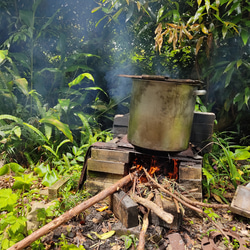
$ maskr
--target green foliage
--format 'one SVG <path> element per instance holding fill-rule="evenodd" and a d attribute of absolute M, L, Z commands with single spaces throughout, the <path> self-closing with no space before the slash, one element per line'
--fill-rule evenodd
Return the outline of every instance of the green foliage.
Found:
<path fill-rule="evenodd" d="M 125 246 L 125 249 L 129 249 L 132 245 L 133 244 L 136 249 L 136 244 L 138 240 L 135 235 L 132 234 L 128 236 L 126 235 L 122 235 L 121 238 L 124 242 Z"/>
<path fill-rule="evenodd" d="M 203 182 L 203 186 L 206 190 L 208 198 L 212 196 L 218 201 L 221 202 L 230 203 L 224 198 L 224 194 L 229 191 L 236 189 L 238 184 L 243 184 L 249 182 L 249 172 L 250 166 L 248 163 L 250 159 L 249 147 L 234 145 L 230 142 L 234 137 L 230 137 L 228 133 L 224 133 L 214 137 L 213 148 L 212 152 L 204 155 L 203 162 L 203 174 L 206 178 Z M 242 164 L 242 162 L 246 162 L 246 164 Z"/>
<path fill-rule="evenodd" d="M 16 189 L 29 190 L 32 184 L 34 184 L 34 180 L 35 181 L 38 179 L 32 175 L 34 174 L 32 173 L 28 174 L 22 174 L 21 176 L 17 176 L 13 177 L 15 180 L 15 181 L 12 187 L 14 189 Z"/>
<path fill-rule="evenodd" d="M 70 245 L 69 245 L 64 234 L 61 235 L 61 236 L 59 244 L 61 249 L 64 250 L 75 250 L 79 249 L 81 250 L 85 250 L 85 249 L 81 244 L 79 247 L 75 247 L 77 246 L 72 244 Z"/>
<path fill-rule="evenodd" d="M 205 212 L 211 219 L 215 221 L 216 219 L 220 218 L 220 216 L 214 212 L 215 211 L 211 208 L 207 208 L 204 210 L 204 214 Z"/>
<path fill-rule="evenodd" d="M 0 189 L 0 210 L 3 211 L 12 211 L 14 206 L 15 206 L 18 199 L 18 198 L 17 194 L 14 193 L 13 194 L 11 189 Z"/>
<path fill-rule="evenodd" d="M 13 193 L 11 189 L 0 189 L 0 212 L 5 211 L 5 212 L 0 214 L 0 249 L 4 250 L 15 244 L 17 242 L 21 240 L 25 237 L 24 234 L 26 227 L 26 218 L 17 214 L 16 206 L 18 205 L 18 200 L 19 196 L 15 193 Z"/>

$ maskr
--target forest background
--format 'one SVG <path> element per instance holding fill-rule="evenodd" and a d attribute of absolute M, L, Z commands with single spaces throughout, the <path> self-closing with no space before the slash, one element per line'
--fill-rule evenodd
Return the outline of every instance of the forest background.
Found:
<path fill-rule="evenodd" d="M 76 0 L 72 1 L 64 0 L 51 1 L 47 0 L 1 0 L 0 6 L 0 154 L 3 165 L 0 169 L 0 176 L 5 176 L 2 183 L 11 183 L 11 188 L 0 187 L 0 235 L 1 249 L 6 249 L 26 236 L 24 230 L 26 219 L 26 214 L 30 209 L 29 204 L 24 199 L 34 200 L 40 198 L 36 188 L 40 183 L 44 186 L 50 186 L 62 176 L 70 176 L 70 181 L 63 194 L 64 210 L 74 203 L 87 197 L 82 194 L 69 199 L 72 195 L 71 191 L 76 187 L 88 147 L 97 141 L 108 141 L 112 139 L 111 129 L 115 114 L 123 114 L 129 112 L 129 107 L 131 88 L 131 79 L 118 77 L 119 74 L 140 75 L 162 75 L 180 79 L 197 79 L 204 82 L 202 88 L 207 90 L 207 95 L 203 99 L 197 98 L 196 110 L 216 113 L 215 139 L 212 153 L 204 156 L 203 171 L 203 187 L 207 198 L 214 197 L 220 202 L 229 203 L 224 194 L 230 189 L 235 190 L 237 185 L 249 182 L 250 165 L 248 164 L 250 157 L 249 147 L 250 121 L 249 103 L 250 93 L 250 13 L 250 4 L 248 0 L 188 0 L 184 1 L 158 0 Z M 57 211 L 64 213 L 60 206 Z M 45 214 L 44 223 L 49 214 Z"/>

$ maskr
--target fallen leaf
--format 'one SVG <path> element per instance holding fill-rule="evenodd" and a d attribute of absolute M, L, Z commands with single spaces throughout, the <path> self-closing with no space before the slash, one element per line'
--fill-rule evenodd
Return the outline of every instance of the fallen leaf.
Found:
<path fill-rule="evenodd" d="M 111 237 L 116 233 L 114 232 L 116 231 L 112 230 L 108 232 L 103 234 L 99 234 L 97 233 L 92 231 L 92 233 L 96 235 L 99 239 L 103 240 L 107 239 Z"/>
<path fill-rule="evenodd" d="M 101 212 L 109 208 L 109 206 L 105 205 L 107 206 L 104 206 L 100 208 L 96 209 L 97 211 Z"/>

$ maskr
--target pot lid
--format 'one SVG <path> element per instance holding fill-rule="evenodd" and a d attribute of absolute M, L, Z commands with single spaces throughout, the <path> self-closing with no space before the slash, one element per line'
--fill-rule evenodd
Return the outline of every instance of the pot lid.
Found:
<path fill-rule="evenodd" d="M 148 80 L 163 81 L 172 82 L 182 84 L 184 83 L 189 84 L 202 84 L 203 82 L 199 80 L 185 79 L 172 79 L 166 76 L 158 75 L 126 75 L 120 74 L 119 77 L 124 77 L 134 79 Z"/>

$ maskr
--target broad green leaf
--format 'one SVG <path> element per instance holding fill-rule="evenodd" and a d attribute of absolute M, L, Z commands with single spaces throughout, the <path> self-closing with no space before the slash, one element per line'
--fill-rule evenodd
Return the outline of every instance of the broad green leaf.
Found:
<path fill-rule="evenodd" d="M 193 19 L 193 23 L 197 21 L 202 15 L 205 9 L 205 6 L 201 6 L 196 12 Z"/>
<path fill-rule="evenodd" d="M 229 71 L 235 66 L 236 62 L 237 61 L 232 61 L 234 62 L 230 62 L 225 69 L 223 73 L 225 73 Z"/>
<path fill-rule="evenodd" d="M 37 38 L 40 37 L 42 31 L 46 29 L 52 22 L 57 14 L 60 10 L 59 8 L 48 20 L 42 27 L 37 37 Z"/>
<path fill-rule="evenodd" d="M 205 0 L 205 5 L 207 13 L 209 12 L 210 6 L 210 0 Z"/>
<path fill-rule="evenodd" d="M 58 150 L 59 152 L 60 147 L 66 143 L 71 142 L 69 139 L 66 139 L 62 141 L 57 147 L 56 151 L 56 155 L 58 155 Z"/>
<path fill-rule="evenodd" d="M 234 68 L 232 68 L 228 71 L 230 72 L 227 72 L 225 83 L 225 88 L 228 87 L 229 83 L 230 84 L 233 72 L 234 72 Z"/>
<path fill-rule="evenodd" d="M 112 17 L 112 18 L 115 22 L 121 13 L 122 13 L 123 9 L 123 8 L 119 9 Z"/>
<path fill-rule="evenodd" d="M 0 168 L 0 176 L 5 175 L 5 174 L 9 173 L 10 169 L 9 164 L 6 164 Z"/>
<path fill-rule="evenodd" d="M 44 124 L 45 134 L 46 138 L 49 140 L 50 140 L 52 133 L 52 126 L 49 124 Z"/>
<path fill-rule="evenodd" d="M 229 10 L 228 12 L 228 16 L 230 16 L 234 10 L 241 8 L 240 7 L 240 2 L 238 1 L 236 2 L 235 2 Z"/>
<path fill-rule="evenodd" d="M 246 160 L 250 159 L 250 152 L 244 149 L 236 149 L 234 155 L 234 159 L 237 160 Z"/>
<path fill-rule="evenodd" d="M 23 173 L 25 170 L 22 166 L 16 163 L 13 162 L 5 165 L 8 165 L 13 172 L 18 173 Z"/>
<path fill-rule="evenodd" d="M 92 231 L 92 233 L 96 235 L 99 239 L 103 240 L 107 239 L 111 237 L 115 234 L 115 230 L 112 230 L 106 233 L 101 234 L 101 235 L 97 233 Z"/>
<path fill-rule="evenodd" d="M 33 177 L 33 173 L 29 173 L 31 174 L 24 174 L 20 176 L 14 177 L 12 177 L 16 180 L 15 181 L 12 187 L 14 189 L 21 189 L 28 190 L 31 186 L 32 185 L 34 180 L 37 180 L 35 179 L 37 178 Z"/>
<path fill-rule="evenodd" d="M 59 179 L 55 170 L 54 169 L 51 171 L 46 173 L 43 179 L 42 184 L 49 187 L 50 186 L 51 186 Z"/>
<path fill-rule="evenodd" d="M 67 113 L 70 105 L 71 101 L 70 99 L 58 99 L 58 101 L 61 107 L 64 111 L 66 113 Z"/>
<path fill-rule="evenodd" d="M 179 22 L 180 16 L 179 12 L 177 10 L 173 10 L 173 21 L 175 22 Z"/>
<path fill-rule="evenodd" d="M 71 142 L 73 142 L 73 138 L 72 133 L 70 130 L 68 125 L 63 123 L 57 119 L 52 117 L 46 117 L 48 118 L 44 118 L 39 121 L 39 122 L 44 123 L 48 123 L 53 125 L 57 127 L 57 129 L 58 129 L 67 137 L 68 137 Z"/>
<path fill-rule="evenodd" d="M 240 59 L 238 60 L 237 61 L 237 70 L 242 64 L 242 60 Z"/>
<path fill-rule="evenodd" d="M 50 167 L 47 163 L 47 165 L 43 165 L 45 164 L 43 163 L 41 164 L 37 167 L 34 168 L 35 173 L 37 173 L 39 177 L 44 177 L 46 173 L 50 172 L 51 170 L 50 171 Z"/>
<path fill-rule="evenodd" d="M 223 39 L 226 37 L 228 29 L 226 25 L 224 24 L 222 28 L 222 33 Z"/>
<path fill-rule="evenodd" d="M 8 50 L 0 50 L 0 64 L 5 60 L 8 54 Z"/>
<path fill-rule="evenodd" d="M 20 139 L 21 135 L 21 128 L 19 126 L 15 126 L 13 129 L 14 134 Z"/>
<path fill-rule="evenodd" d="M 249 32 L 247 30 L 243 29 L 242 29 L 241 33 L 241 37 L 244 45 L 246 45 L 249 38 Z"/>
<path fill-rule="evenodd" d="M 157 24 L 159 22 L 160 18 L 161 18 L 165 8 L 165 6 L 162 6 L 159 10 L 157 16 Z"/>
<path fill-rule="evenodd" d="M 11 115 L 0 115 L 0 120 L 6 120 L 4 119 L 9 120 L 11 120 L 16 122 L 20 124 L 24 123 L 23 122 L 21 119 Z"/>
<path fill-rule="evenodd" d="M 215 184 L 215 183 L 213 175 L 209 173 L 207 169 L 206 168 L 202 168 L 202 171 L 205 176 L 206 176 L 208 185 L 210 183 L 212 183 L 214 186 Z"/>
<path fill-rule="evenodd" d="M 93 13 L 102 8 L 101 4 L 100 6 L 95 8 L 91 10 L 91 13 Z"/>
<path fill-rule="evenodd" d="M 49 151 L 57 158 L 59 158 L 59 157 L 56 153 L 51 147 L 47 145 L 43 145 L 43 147 Z"/>
<path fill-rule="evenodd" d="M 33 12 L 28 10 L 20 10 L 19 13 L 20 18 L 23 23 L 27 25 L 27 26 L 32 28 L 33 26 Z"/>
<path fill-rule="evenodd" d="M 32 130 L 41 137 L 39 138 L 42 139 L 44 141 L 48 142 L 47 138 L 45 138 L 47 137 L 43 135 L 42 132 L 33 126 L 29 124 L 25 123 L 23 123 L 23 124 Z"/>
<path fill-rule="evenodd" d="M 69 88 L 70 87 L 80 84 L 81 82 L 85 77 L 94 82 L 94 79 L 92 75 L 88 73 L 85 73 L 81 74 L 72 81 L 73 82 L 68 83 Z"/>

